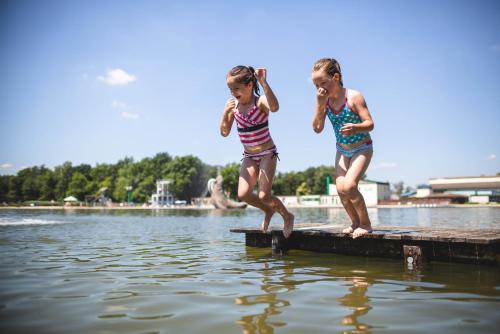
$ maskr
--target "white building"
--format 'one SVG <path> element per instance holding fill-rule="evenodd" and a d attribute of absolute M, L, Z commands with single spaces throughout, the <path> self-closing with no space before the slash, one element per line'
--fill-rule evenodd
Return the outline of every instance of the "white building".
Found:
<path fill-rule="evenodd" d="M 159 207 L 167 205 L 172 205 L 174 202 L 174 198 L 168 190 L 168 185 L 171 184 L 171 180 L 158 180 L 156 183 L 157 187 L 157 191 L 156 194 L 152 194 L 151 198 L 151 202 L 152 206 L 157 207 Z"/>
<path fill-rule="evenodd" d="M 336 188 L 336 184 L 330 184 L 329 189 L 329 195 L 317 195 L 295 196 L 279 196 L 280 200 L 287 206 L 335 206 L 342 207 L 342 204 Z M 361 180 L 358 185 L 358 189 L 364 198 L 367 206 L 370 207 L 377 206 L 380 200 L 390 200 L 390 187 L 389 183 L 379 182 L 368 180 Z"/>
<path fill-rule="evenodd" d="M 478 177 L 455 177 L 437 178 L 429 179 L 429 184 L 434 193 L 464 195 L 469 197 L 469 202 L 478 203 L 500 202 L 500 176 L 482 176 Z"/>
<path fill-rule="evenodd" d="M 298 206 L 299 204 L 299 197 L 297 196 L 279 196 L 278 198 L 280 199 L 285 206 Z"/>
<path fill-rule="evenodd" d="M 428 197 L 432 194 L 432 189 L 430 186 L 426 185 L 420 185 L 417 187 L 417 191 L 415 197 L 419 198 L 423 198 Z"/>
<path fill-rule="evenodd" d="M 339 196 L 337 195 L 323 195 L 321 196 L 320 197 L 320 203 L 321 205 L 334 206 L 342 207 L 342 204 Z"/>
<path fill-rule="evenodd" d="M 391 195 L 390 188 L 390 184 L 386 182 L 380 182 L 369 180 L 360 180 L 358 185 L 358 189 L 362 195 L 365 201 L 367 207 L 372 207 L 378 205 L 379 201 L 384 200 L 389 200 Z M 337 190 L 335 184 L 330 184 L 330 195 L 338 196 Z"/>
<path fill-rule="evenodd" d="M 278 197 L 282 202 L 285 206 L 319 206 L 337 206 L 342 207 L 342 204 L 338 195 L 305 195 L 303 196 L 280 196 Z"/>

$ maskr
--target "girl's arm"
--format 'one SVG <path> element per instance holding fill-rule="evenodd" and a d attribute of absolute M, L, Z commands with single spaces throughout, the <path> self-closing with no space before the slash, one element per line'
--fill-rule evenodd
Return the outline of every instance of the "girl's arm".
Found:
<path fill-rule="evenodd" d="M 373 121 L 365 100 L 363 96 L 360 92 L 354 91 L 351 97 L 352 106 L 354 110 L 352 110 L 360 116 L 361 122 L 357 124 L 347 123 L 339 130 L 342 135 L 349 136 L 361 132 L 367 132 L 372 131 L 374 127 L 374 123 Z"/>
<path fill-rule="evenodd" d="M 318 88 L 316 98 L 316 105 L 315 112 L 313 118 L 313 124 L 312 122 L 313 130 L 317 133 L 321 133 L 324 128 L 325 121 L 326 117 L 326 110 L 327 94 L 326 90 L 322 88 Z"/>
<path fill-rule="evenodd" d="M 255 71 L 255 75 L 258 81 L 262 87 L 264 91 L 264 96 L 260 98 L 258 102 L 264 106 L 268 111 L 275 112 L 279 110 L 279 104 L 277 98 L 271 88 L 267 82 L 266 78 L 267 74 L 267 70 L 264 68 L 256 68 Z"/>
<path fill-rule="evenodd" d="M 234 109 L 236 105 L 234 99 L 229 99 L 226 103 L 220 124 L 220 132 L 223 137 L 227 137 L 230 133 L 234 119 Z"/>

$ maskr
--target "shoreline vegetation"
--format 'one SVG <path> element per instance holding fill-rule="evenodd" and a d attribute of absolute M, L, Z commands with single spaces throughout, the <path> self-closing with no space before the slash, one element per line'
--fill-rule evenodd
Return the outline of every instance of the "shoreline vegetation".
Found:
<path fill-rule="evenodd" d="M 106 200 L 114 204 L 121 203 L 133 203 L 139 206 L 151 200 L 151 195 L 156 193 L 156 181 L 161 180 L 170 180 L 168 191 L 178 200 L 190 202 L 194 198 L 206 197 L 207 189 L 207 181 L 219 174 L 224 178 L 223 188 L 228 198 L 236 198 L 240 165 L 239 163 L 229 163 L 225 165 L 210 165 L 205 163 L 198 157 L 191 155 L 173 157 L 164 151 L 152 157 L 147 157 L 137 161 L 130 157 L 126 157 L 115 163 L 98 163 L 94 166 L 87 164 L 74 165 L 68 161 L 52 169 L 43 165 L 30 167 L 17 171 L 16 175 L 0 175 L 0 204 L 13 206 L 24 205 L 34 202 L 36 206 L 63 203 L 65 198 L 72 196 L 79 202 L 85 202 L 91 205 L 100 197 L 105 196 Z M 310 167 L 303 171 L 277 172 L 273 186 L 273 193 L 277 196 L 296 196 L 326 193 L 326 178 L 334 180 L 335 168 L 331 166 Z"/>

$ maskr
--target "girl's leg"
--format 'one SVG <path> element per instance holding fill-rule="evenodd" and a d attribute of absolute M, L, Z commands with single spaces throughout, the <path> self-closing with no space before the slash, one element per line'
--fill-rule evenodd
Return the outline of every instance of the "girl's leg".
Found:
<path fill-rule="evenodd" d="M 244 158 L 240 170 L 240 174 L 238 186 L 238 197 L 240 200 L 245 202 L 264 211 L 265 213 L 265 217 L 261 227 L 263 231 L 266 231 L 274 211 L 272 208 L 262 202 L 257 195 L 253 193 L 253 189 L 257 181 L 258 176 L 259 172 L 259 168 L 255 162 L 250 158 Z"/>
<path fill-rule="evenodd" d="M 348 197 L 344 192 L 345 176 L 347 172 L 348 167 L 350 164 L 350 159 L 344 156 L 337 152 L 336 157 L 335 169 L 336 171 L 336 188 L 342 203 L 346 211 L 352 222 L 351 226 L 343 229 L 342 233 L 348 234 L 353 233 L 355 229 L 359 227 L 360 221 L 359 217 L 352 203 Z"/>
<path fill-rule="evenodd" d="M 350 159 L 350 163 L 345 177 L 343 189 L 353 206 L 359 218 L 360 225 L 353 231 L 353 238 L 356 238 L 372 231 L 371 224 L 364 199 L 358 189 L 358 184 L 360 179 L 368 167 L 372 157 L 373 150 L 361 152 L 356 154 Z"/>
<path fill-rule="evenodd" d="M 277 161 L 277 157 L 272 154 L 268 155 L 263 157 L 260 163 L 259 184 L 259 199 L 265 204 L 272 208 L 273 210 L 278 212 L 284 218 L 284 225 L 283 234 L 287 239 L 293 231 L 294 215 L 290 213 L 279 199 L 271 194 L 272 184 L 275 173 Z"/>

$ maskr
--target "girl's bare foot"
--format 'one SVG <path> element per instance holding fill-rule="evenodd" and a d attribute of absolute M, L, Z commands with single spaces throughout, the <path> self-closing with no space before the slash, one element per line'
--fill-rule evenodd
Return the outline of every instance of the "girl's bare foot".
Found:
<path fill-rule="evenodd" d="M 291 234 L 293 230 L 294 220 L 294 216 L 292 213 L 288 213 L 288 215 L 286 219 L 284 221 L 284 226 L 283 233 L 285 238 L 288 238 Z"/>
<path fill-rule="evenodd" d="M 270 222 L 272 217 L 275 212 L 275 210 L 273 209 L 269 209 L 269 210 L 265 212 L 265 216 L 263 221 L 261 225 L 261 229 L 263 232 L 267 232 Z"/>
<path fill-rule="evenodd" d="M 352 225 L 342 230 L 342 233 L 346 234 L 350 234 L 354 232 L 359 226 L 359 225 L 352 224 Z"/>
<path fill-rule="evenodd" d="M 372 232 L 372 229 L 370 225 L 364 226 L 365 225 L 361 225 L 353 231 L 353 239 L 355 239 L 362 236 Z"/>

